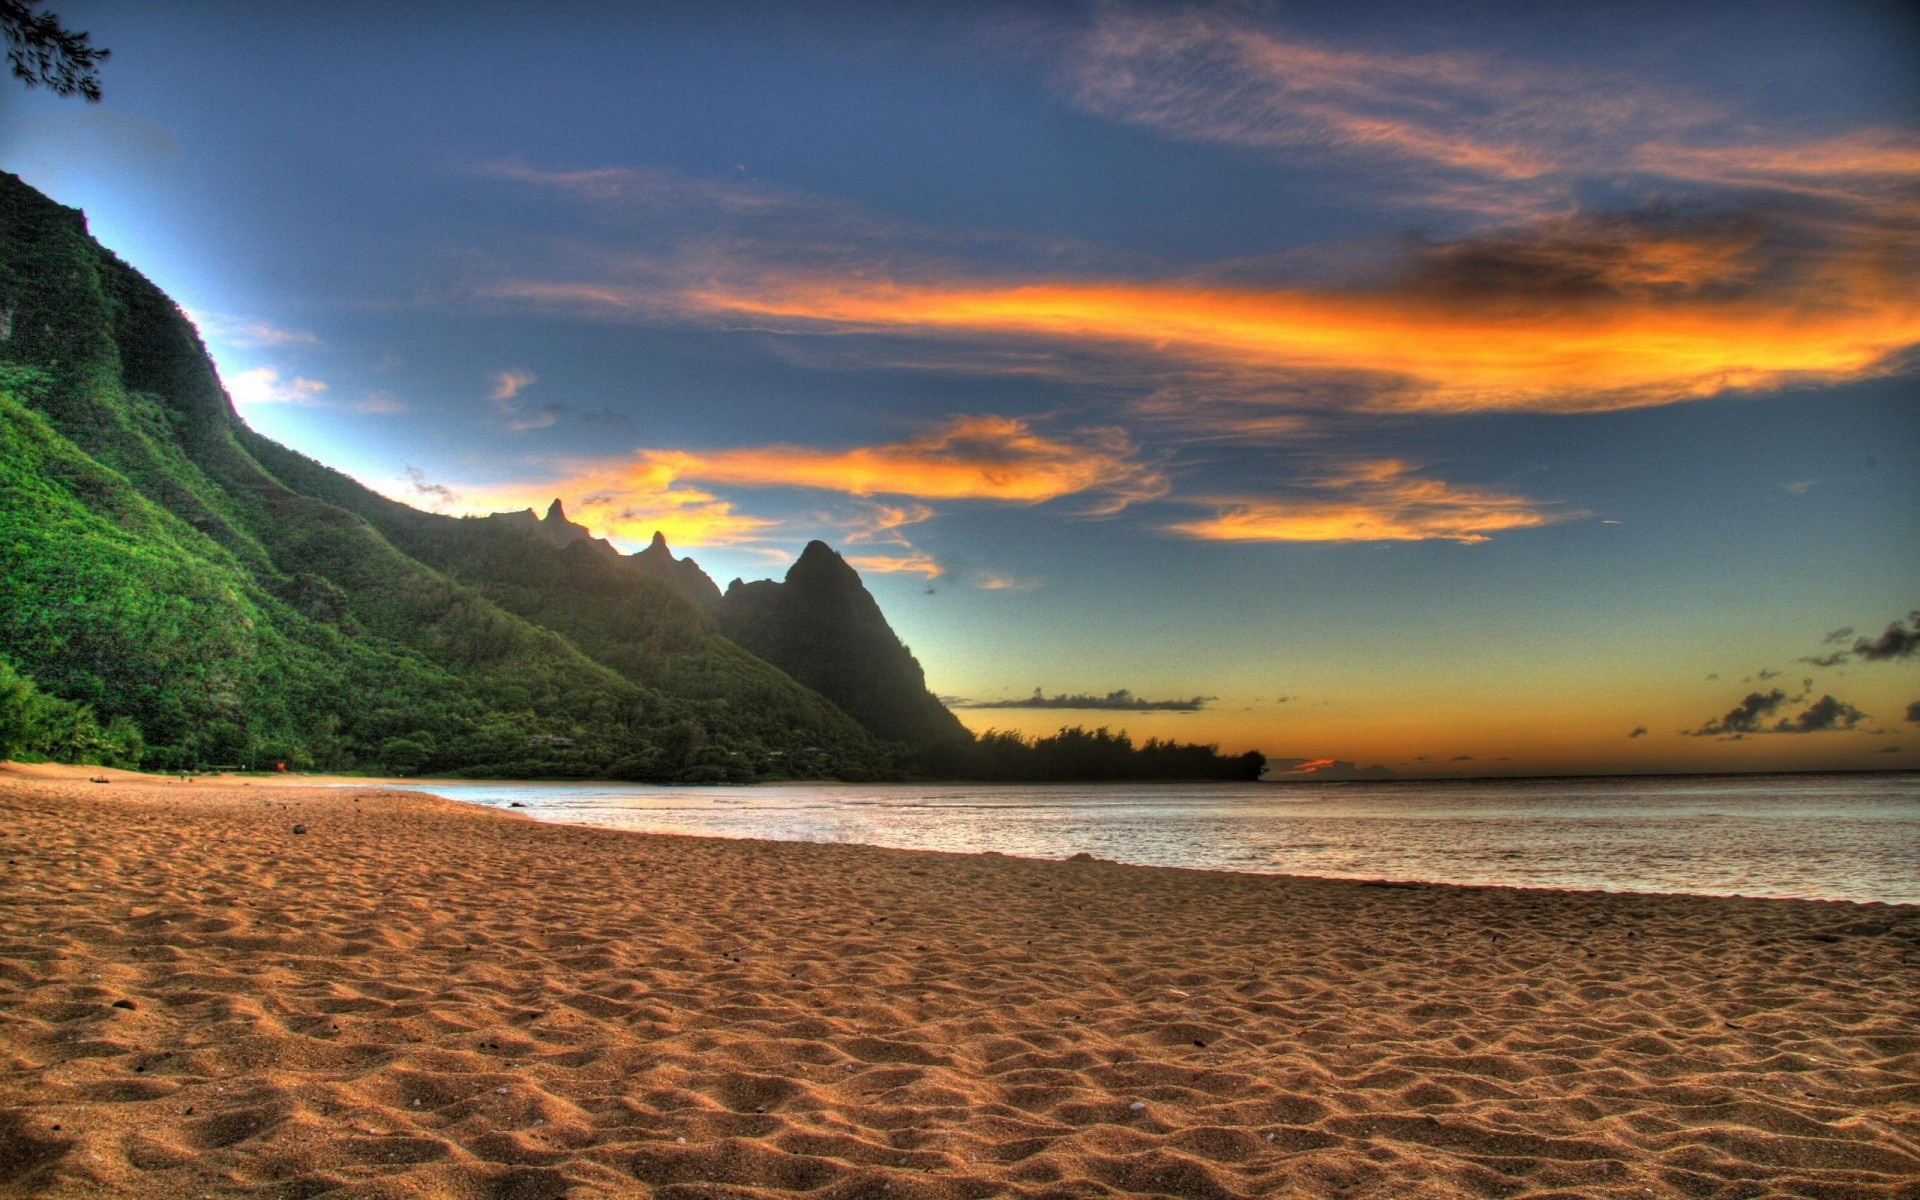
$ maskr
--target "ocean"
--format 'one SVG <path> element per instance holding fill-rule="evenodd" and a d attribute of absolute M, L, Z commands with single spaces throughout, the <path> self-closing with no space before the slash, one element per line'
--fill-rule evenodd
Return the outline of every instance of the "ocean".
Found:
<path fill-rule="evenodd" d="M 670 787 L 614 783 L 420 784 L 417 789 L 496 808 L 518 803 L 535 819 L 651 832 L 796 841 L 860 843 L 910 849 L 1059 858 L 1082 852 L 1125 863 L 1244 872 L 1552 888 L 1807 898 L 1920 905 L 1920 773 L 1867 773 L 1373 782 L 1336 784 L 892 785 L 805 784 L 741 787 Z"/>

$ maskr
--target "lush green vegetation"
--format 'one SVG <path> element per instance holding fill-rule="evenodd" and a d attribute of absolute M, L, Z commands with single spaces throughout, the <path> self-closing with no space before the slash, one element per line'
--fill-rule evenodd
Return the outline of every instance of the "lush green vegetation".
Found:
<path fill-rule="evenodd" d="M 927 690 L 920 670 L 850 566 L 823 544 L 811 545 L 785 581 L 738 587 L 712 612 L 562 519 L 450 519 L 404 507 L 247 429 L 237 418 L 191 325 L 171 300 L 87 236 L 83 218 L 0 172 L 0 751 L 170 770 L 219 766 L 718 782 L 774 777 L 895 778 L 903 771 L 993 779 L 1245 777 L 1245 763 L 1197 748 L 1073 730 L 1033 742 L 998 733 L 976 742 Z"/>
<path fill-rule="evenodd" d="M 295 457 L 245 430 L 234 414 L 192 327 L 166 296 L 87 237 L 80 215 L 54 204 L 10 176 L 0 176 L 0 650 L 42 693 L 84 707 L 112 728 L 139 730 L 145 767 L 287 764 L 303 768 L 738 782 L 766 775 L 865 778 L 890 772 L 890 754 L 833 707 L 704 629 L 687 636 L 706 656 L 667 655 L 650 680 L 639 655 L 624 671 L 495 600 L 494 593 L 540 616 L 539 573 L 477 582 L 407 555 L 360 516 L 275 474 L 252 450 L 287 468 Z M 602 633 L 607 652 L 628 627 L 612 623 Z M 672 629 L 648 643 L 674 646 Z M 645 611 L 619 618 L 645 625 Z"/>
<path fill-rule="evenodd" d="M 1265 756 L 1255 750 L 1239 756 L 1222 756 L 1217 746 L 1150 739 L 1137 747 L 1125 732 L 1112 733 L 1104 727 L 1091 732 L 1079 726 L 1063 728 L 1053 735 L 1029 739 L 1016 732 L 991 730 L 969 742 L 945 745 L 927 751 L 917 766 L 931 775 L 999 782 L 1257 780 L 1265 768 Z"/>
<path fill-rule="evenodd" d="M 88 707 L 42 693 L 31 680 L 20 676 L 4 659 L 0 659 L 0 760 L 46 760 L 128 767 L 139 765 L 143 743 L 137 726 L 125 717 L 116 718 L 103 728 Z"/>

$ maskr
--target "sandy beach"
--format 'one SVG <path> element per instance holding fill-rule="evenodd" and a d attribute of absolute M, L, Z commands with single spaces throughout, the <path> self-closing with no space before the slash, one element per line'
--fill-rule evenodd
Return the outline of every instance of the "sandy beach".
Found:
<path fill-rule="evenodd" d="M 0 767 L 0 1196 L 673 1197 L 974 1198 L 992 1196 L 1920 1196 L 1920 909 L 1884 906 L 1356 883 L 818 845 L 664 837 L 549 825 L 415 793 L 231 781 L 166 782 L 115 771 Z"/>

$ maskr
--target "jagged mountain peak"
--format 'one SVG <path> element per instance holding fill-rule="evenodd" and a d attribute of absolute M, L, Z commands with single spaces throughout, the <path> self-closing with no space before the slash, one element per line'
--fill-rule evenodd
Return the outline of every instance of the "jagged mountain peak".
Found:
<path fill-rule="evenodd" d="M 963 740 L 968 736 L 961 724 L 926 688 L 923 670 L 889 625 L 855 568 L 825 542 L 809 541 L 783 581 L 733 582 L 720 613 L 722 632 L 832 700 L 875 735 L 889 741 L 922 747 Z"/>
<path fill-rule="evenodd" d="M 662 531 L 656 530 L 648 546 L 629 558 L 642 572 L 668 583 L 709 612 L 715 611 L 723 600 L 719 588 L 691 557 L 675 559 Z"/>

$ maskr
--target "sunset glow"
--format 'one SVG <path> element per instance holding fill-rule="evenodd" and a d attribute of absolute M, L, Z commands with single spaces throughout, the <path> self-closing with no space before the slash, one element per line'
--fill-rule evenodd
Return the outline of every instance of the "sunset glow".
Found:
<path fill-rule="evenodd" d="M 238 412 L 257 431 L 413 506 L 470 518 L 550 505 L 628 553 L 660 534 L 725 587 L 780 575 L 815 538 L 859 571 L 892 627 L 968 726 L 1044 734 L 1077 723 L 1268 752 L 1290 777 L 1920 767 L 1920 652 L 1864 657 L 1853 646 L 1920 605 L 1920 122 L 1920 52 L 1893 8 L 1787 0 L 1759 20 L 1737 6 L 1621 9 L 1508 3 L 1426 10 L 1239 3 L 769 8 L 733 22 L 684 6 L 607 6 L 584 59 L 565 15 L 393 9 L 402 38 L 359 40 L 292 11 L 99 5 L 99 36 L 128 46 L 105 105 L 61 104 L 21 89 L 4 131 L 9 171 L 87 216 L 91 233 L 187 307 Z M 1116 695 L 1201 698 L 1184 710 L 1100 706 Z M 355 55 L 366 71 L 284 71 Z M 418 86 L 418 46 L 435 46 L 432 87 Z M 503 88 L 502 62 L 548 84 Z"/>

